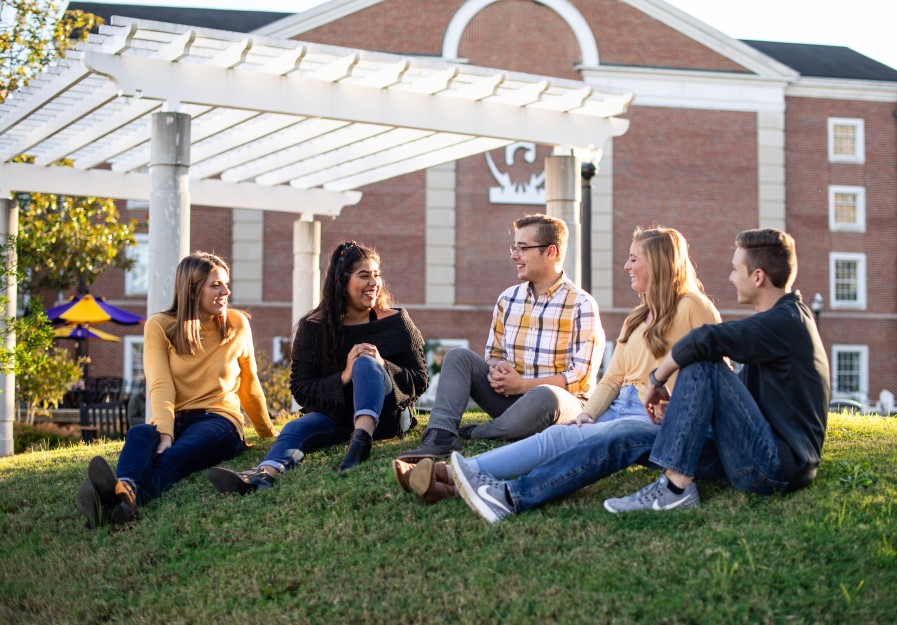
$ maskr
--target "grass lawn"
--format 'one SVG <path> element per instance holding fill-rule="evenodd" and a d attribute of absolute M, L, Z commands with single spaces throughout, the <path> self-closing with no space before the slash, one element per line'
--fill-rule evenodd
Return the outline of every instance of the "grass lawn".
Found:
<path fill-rule="evenodd" d="M 788 496 L 767 498 L 748 496 L 721 485 L 700 483 L 703 505 L 688 511 L 614 516 L 602 510 L 602 499 L 631 493 L 656 477 L 654 471 L 632 468 L 559 503 L 489 526 L 457 499 L 427 508 L 399 490 L 390 472 L 390 461 L 399 450 L 417 445 L 420 427 L 407 439 L 376 444 L 371 461 L 346 475 L 335 474 L 343 448 L 312 454 L 271 491 L 242 498 L 221 496 L 197 473 L 142 510 L 142 519 L 120 531 L 87 531 L 72 501 L 91 457 L 100 453 L 114 464 L 121 442 L 36 452 L 0 459 L 0 623 L 250 623 L 254 625 L 321 623 L 478 623 L 823 624 L 894 625 L 897 613 L 897 418 L 831 415 L 821 473 L 812 487 Z M 270 443 L 261 443 L 229 464 L 241 470 L 260 460 Z M 489 442 L 466 446 L 465 456 L 489 448 Z"/>

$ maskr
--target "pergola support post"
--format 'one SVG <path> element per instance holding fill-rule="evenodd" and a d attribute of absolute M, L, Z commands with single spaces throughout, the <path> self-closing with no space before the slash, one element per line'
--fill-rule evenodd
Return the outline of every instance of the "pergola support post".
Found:
<path fill-rule="evenodd" d="M 149 206 L 149 251 L 147 317 L 169 307 L 173 301 L 175 272 L 179 261 L 190 253 L 190 203 L 189 180 L 191 116 L 183 113 L 162 112 L 154 114 L 152 119 L 150 168 L 151 186 Z"/>
<path fill-rule="evenodd" d="M 294 327 L 298 320 L 318 304 L 320 300 L 321 278 L 320 264 L 321 244 L 321 226 L 320 221 L 301 219 L 294 222 L 293 231 L 293 255 L 292 322 Z"/>
<path fill-rule="evenodd" d="M 0 436 L 0 457 L 14 454 L 14 444 L 13 427 L 16 411 L 15 374 L 11 371 L 0 376 Z M 0 322 L 7 325 L 16 317 L 17 299 L 17 282 L 15 278 L 16 258 L 16 250 L 14 245 L 6 245 L 5 287 L 2 292 L 8 302 Z M 6 197 L 0 197 L 0 237 L 5 245 L 11 242 L 18 232 L 18 208 L 16 203 Z M 16 345 L 16 335 L 11 331 L 5 339 L 7 349 L 14 350 Z M 0 190 L 3 196 L 7 195 L 5 191 Z"/>
<path fill-rule="evenodd" d="M 568 278 L 578 285 L 582 285 L 581 239 L 581 225 L 580 221 L 581 205 L 580 168 L 578 160 L 574 155 L 551 155 L 546 158 L 546 214 L 561 219 L 567 224 L 569 232 L 568 245 L 564 262 L 564 270 Z"/>

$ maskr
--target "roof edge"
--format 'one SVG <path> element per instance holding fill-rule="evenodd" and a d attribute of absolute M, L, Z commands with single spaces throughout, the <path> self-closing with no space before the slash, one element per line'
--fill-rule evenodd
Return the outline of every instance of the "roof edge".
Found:
<path fill-rule="evenodd" d="M 378 4 L 384 0 L 330 0 L 330 1 L 307 10 L 283 18 L 253 31 L 251 33 L 280 38 L 290 38 L 338 20 L 351 14 Z"/>

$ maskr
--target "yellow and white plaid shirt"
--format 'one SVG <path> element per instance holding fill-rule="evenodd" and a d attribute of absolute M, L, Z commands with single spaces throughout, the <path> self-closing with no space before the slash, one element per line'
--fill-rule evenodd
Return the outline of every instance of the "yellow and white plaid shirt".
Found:
<path fill-rule="evenodd" d="M 503 291 L 496 304 L 485 352 L 486 359 L 499 359 L 509 362 L 525 378 L 541 378 L 561 374 L 566 378 L 566 391 L 586 399 L 594 388 L 605 345 L 605 333 L 601 325 L 597 303 L 592 296 L 563 276 L 545 292 L 536 296 L 531 283 L 522 283 Z"/>

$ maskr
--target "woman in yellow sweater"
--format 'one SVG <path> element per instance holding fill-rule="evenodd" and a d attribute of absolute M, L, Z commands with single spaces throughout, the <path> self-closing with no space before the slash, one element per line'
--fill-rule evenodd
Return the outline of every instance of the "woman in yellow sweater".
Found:
<path fill-rule="evenodd" d="M 573 423 L 552 426 L 538 434 L 468 459 L 468 464 L 499 479 L 507 479 L 524 474 L 567 449 L 590 437 L 599 435 L 607 423 L 624 418 L 640 419 L 650 423 L 643 401 L 646 393 L 649 373 L 657 366 L 674 344 L 690 330 L 704 324 L 721 322 L 718 311 L 705 295 L 688 254 L 686 240 L 676 229 L 659 227 L 645 230 L 636 229 L 624 269 L 629 275 L 631 288 L 639 295 L 640 303 L 625 319 L 610 365 L 583 410 Z M 454 494 L 450 466 L 422 461 L 408 473 L 408 486 L 426 501 L 432 502 Z M 401 478 L 401 467 L 396 467 L 396 475 Z M 668 385 L 671 389 L 676 379 L 670 378 Z"/>
<path fill-rule="evenodd" d="M 258 378 L 251 332 L 247 318 L 243 313 L 228 308 L 229 286 L 229 268 L 221 258 L 209 253 L 197 252 L 181 260 L 176 272 L 172 307 L 147 319 L 144 330 L 144 371 L 152 419 L 129 429 L 115 473 L 103 457 L 97 456 L 90 461 L 87 481 L 82 484 L 76 499 L 77 507 L 87 518 L 89 527 L 126 522 L 135 517 L 137 506 L 159 496 L 176 482 L 189 474 L 232 458 L 245 448 L 241 406 L 260 437 L 276 436 L 267 410 L 266 399 Z"/>

